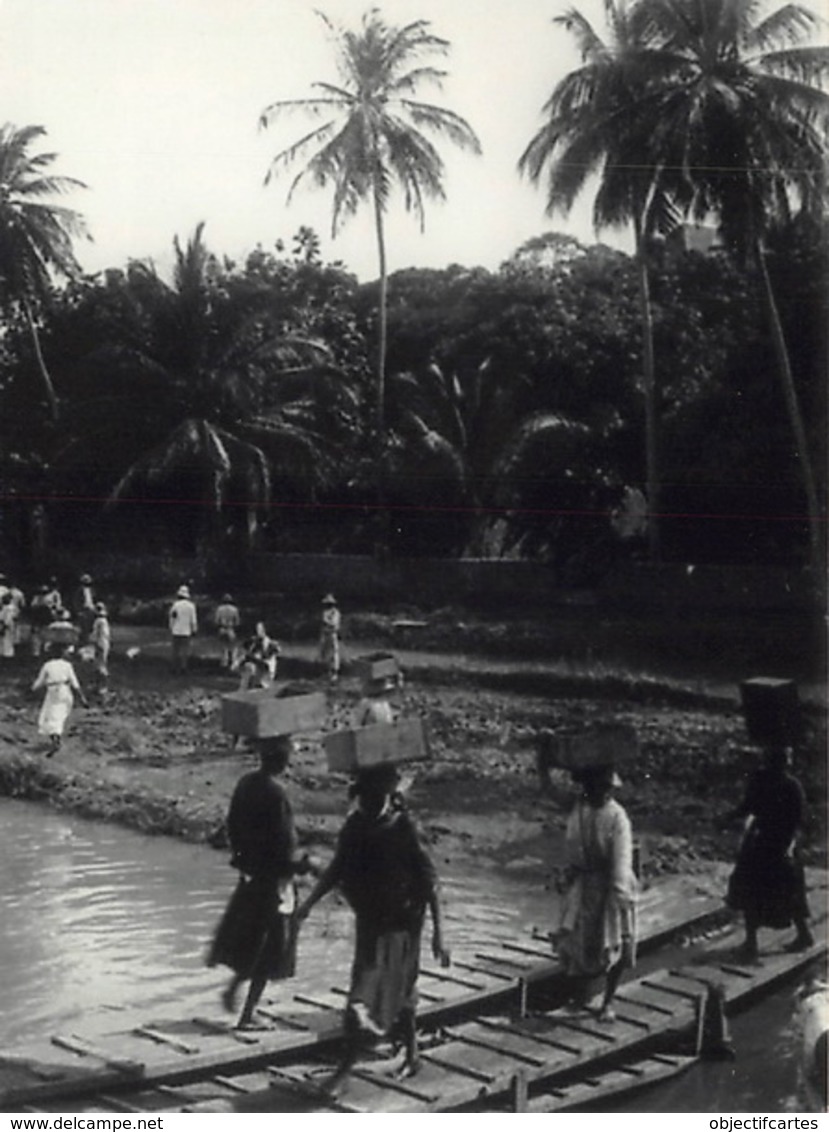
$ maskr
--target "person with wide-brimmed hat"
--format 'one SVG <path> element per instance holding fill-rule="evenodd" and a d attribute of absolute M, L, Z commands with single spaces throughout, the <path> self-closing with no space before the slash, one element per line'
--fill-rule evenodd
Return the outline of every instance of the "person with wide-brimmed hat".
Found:
<path fill-rule="evenodd" d="M 172 670 L 186 675 L 189 665 L 193 637 L 198 633 L 198 623 L 196 606 L 192 600 L 189 586 L 181 585 L 177 591 L 176 598 L 169 611 L 168 622 L 172 646 Z"/>
<path fill-rule="evenodd" d="M 340 644 L 341 620 L 341 614 L 338 608 L 336 599 L 333 594 L 329 593 L 322 600 L 322 608 L 321 627 L 319 647 L 319 657 L 332 684 L 338 681 L 341 662 Z"/>
<path fill-rule="evenodd" d="M 587 1009 L 594 980 L 604 977 L 604 992 L 598 1012 L 599 1020 L 611 1021 L 615 1018 L 612 1002 L 623 971 L 635 965 L 637 882 L 634 867 L 632 827 L 626 811 L 613 797 L 613 792 L 621 783 L 612 764 L 586 764 L 571 772 L 581 792 L 568 818 L 565 836 L 565 887 L 556 942 L 558 954 L 569 980 L 569 1008 L 576 1011 Z"/>

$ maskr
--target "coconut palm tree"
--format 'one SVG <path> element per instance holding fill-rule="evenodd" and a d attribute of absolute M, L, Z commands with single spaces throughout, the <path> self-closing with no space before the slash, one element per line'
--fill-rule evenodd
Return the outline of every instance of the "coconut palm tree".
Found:
<path fill-rule="evenodd" d="M 58 156 L 54 153 L 31 154 L 30 149 L 34 142 L 46 134 L 44 127 L 32 125 L 20 128 L 6 122 L 0 131 L 0 295 L 7 308 L 21 313 L 31 337 L 36 360 L 53 418 L 58 417 L 58 403 L 53 384 L 41 349 L 37 323 L 39 310 L 47 299 L 54 274 L 72 277 L 81 272 L 72 248 L 72 237 L 85 234 L 81 216 L 77 212 L 42 199 L 87 187 L 75 179 L 46 172 Z"/>
<path fill-rule="evenodd" d="M 322 415 L 329 404 L 354 397 L 335 372 L 328 349 L 322 342 L 286 332 L 274 313 L 272 297 L 266 287 L 252 303 L 247 285 L 236 294 L 231 281 L 204 244 L 202 223 L 184 247 L 175 239 L 173 285 L 165 284 L 151 264 L 132 263 L 125 282 L 121 315 L 112 338 L 86 361 L 104 375 L 111 394 L 78 406 L 79 426 L 73 439 L 55 460 L 68 467 L 92 447 L 107 446 L 100 462 L 123 469 L 109 497 L 113 505 L 138 488 L 188 477 L 202 502 L 210 504 L 213 516 L 219 517 L 232 482 L 245 494 L 248 537 L 255 534 L 258 510 L 269 505 L 274 474 L 306 486 L 319 484 L 334 461 L 333 442 Z M 216 531 L 209 522 L 203 532 L 209 541 Z M 120 422 L 114 437 L 113 420 Z"/>
<path fill-rule="evenodd" d="M 646 477 L 649 512 L 648 534 L 651 557 L 658 557 L 659 486 L 657 440 L 657 413 L 653 342 L 653 323 L 648 265 L 648 247 L 651 236 L 675 223 L 676 217 L 669 198 L 660 190 L 657 157 L 652 157 L 650 89 L 660 81 L 662 72 L 648 50 L 639 8 L 605 0 L 607 31 L 603 39 L 585 16 L 573 7 L 553 20 L 572 34 L 582 57 L 582 65 L 559 81 L 542 109 L 545 119 L 519 159 L 519 170 L 537 184 L 547 176 L 547 213 L 568 212 L 592 176 L 599 177 L 592 216 L 597 229 L 631 223 L 634 229 L 642 325 L 642 357 L 645 416 Z"/>
<path fill-rule="evenodd" d="M 644 32 L 660 71 L 672 78 L 654 91 L 651 112 L 654 148 L 661 156 L 663 181 L 683 213 L 700 222 L 717 216 L 724 242 L 742 258 L 755 263 L 762 283 L 774 347 L 808 509 L 812 566 L 817 579 L 822 577 L 822 507 L 779 311 L 766 263 L 766 240 L 774 225 L 787 222 L 794 210 L 820 215 L 826 204 L 826 145 L 829 134 L 829 95 L 822 87 L 829 69 L 829 47 L 808 42 L 819 28 L 816 16 L 798 3 L 788 3 L 769 12 L 755 0 L 646 0 L 642 8 L 648 22 Z"/>
<path fill-rule="evenodd" d="M 376 371 L 376 435 L 379 475 L 385 446 L 385 378 L 387 335 L 387 274 L 384 220 L 395 185 L 402 191 L 405 208 L 414 212 L 423 228 L 425 198 L 444 199 L 442 159 L 428 135 L 444 139 L 479 154 L 480 144 L 469 123 L 452 111 L 414 97 L 427 84 L 440 87 L 446 72 L 421 62 L 424 56 L 447 55 L 450 45 L 430 31 L 430 21 L 419 20 L 398 28 L 385 23 L 375 8 L 364 14 L 359 31 L 346 30 L 321 17 L 335 37 L 340 83 L 318 82 L 312 85 L 318 94 L 309 98 L 279 100 L 266 107 L 259 122 L 265 128 L 287 112 L 299 110 L 326 119 L 298 141 L 275 155 L 265 183 L 313 150 L 313 155 L 291 184 L 288 200 L 302 181 L 334 189 L 332 233 L 366 201 L 373 210 L 379 265 L 379 325 Z"/>

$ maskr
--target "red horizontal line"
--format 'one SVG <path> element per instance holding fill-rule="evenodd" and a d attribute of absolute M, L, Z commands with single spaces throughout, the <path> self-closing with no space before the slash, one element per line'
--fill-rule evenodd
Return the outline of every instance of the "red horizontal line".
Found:
<path fill-rule="evenodd" d="M 554 516 L 610 517 L 614 510 L 521 507 L 513 506 L 489 507 L 477 507 L 466 505 L 429 506 L 398 504 L 388 504 L 382 509 L 375 503 L 324 503 L 272 502 L 264 506 L 252 500 L 225 500 L 222 506 L 226 508 L 256 507 L 261 510 L 318 510 L 359 512 L 383 510 L 407 513 L 484 514 L 503 515 L 508 514 Z M 656 512 L 645 516 L 669 519 L 744 521 L 762 519 L 774 522 L 809 522 L 811 517 L 806 514 L 776 514 L 767 512 L 733 513 Z M 88 504 L 103 504 L 111 502 L 107 497 L 0 494 L 0 502 L 42 502 Z M 125 504 L 149 506 L 193 506 L 214 508 L 212 501 L 201 499 L 144 499 L 127 497 L 115 501 L 118 505 Z M 817 521 L 826 523 L 826 516 L 818 515 Z"/>

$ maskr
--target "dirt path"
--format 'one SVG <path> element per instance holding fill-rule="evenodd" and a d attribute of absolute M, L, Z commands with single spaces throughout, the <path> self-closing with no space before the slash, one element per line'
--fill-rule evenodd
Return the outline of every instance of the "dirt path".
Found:
<path fill-rule="evenodd" d="M 642 757 L 628 773 L 621 793 L 643 847 L 644 868 L 650 874 L 703 871 L 708 861 L 732 857 L 737 834 L 715 832 L 712 819 L 737 800 L 741 777 L 756 757 L 747 749 L 734 686 L 633 674 L 595 662 L 587 666 L 565 661 L 527 661 L 405 648 L 398 651 L 408 678 L 396 704 L 401 713 L 427 719 L 435 759 L 416 774 L 409 799 L 442 863 L 473 861 L 553 880 L 565 815 L 571 800 L 569 776 L 554 773 L 552 793 L 542 797 L 534 764 L 538 733 L 610 718 L 632 722 L 641 737 Z M 34 726 L 38 702 L 28 691 L 33 662 L 15 661 L 0 683 L 0 789 L 17 795 L 48 798 L 54 804 L 142 829 L 221 844 L 224 813 L 234 782 L 252 762 L 244 748 L 233 752 L 219 728 L 220 695 L 235 688 L 235 679 L 218 671 L 215 641 L 200 640 L 198 663 L 187 679 L 169 674 L 167 640 L 157 629 L 116 625 L 111 701 L 75 711 L 63 749 L 49 761 Z M 327 773 L 318 736 L 304 736 L 288 778 L 301 828 L 308 842 L 330 843 L 344 815 L 346 782 Z M 347 669 L 339 686 L 330 694 L 326 729 L 346 723 L 360 690 Z M 279 675 L 319 679 L 310 642 L 287 644 Z M 812 861 L 821 863 L 824 796 L 819 775 L 808 783 L 813 800 Z M 351 654 L 370 651 L 370 642 L 360 641 Z M 141 649 L 133 662 L 125 658 L 127 648 Z M 82 681 L 92 674 L 79 665 Z"/>

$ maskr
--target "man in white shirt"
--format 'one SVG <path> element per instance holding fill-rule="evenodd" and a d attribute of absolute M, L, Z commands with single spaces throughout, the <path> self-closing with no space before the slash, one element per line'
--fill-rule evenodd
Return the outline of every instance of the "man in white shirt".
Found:
<path fill-rule="evenodd" d="M 188 671 L 192 637 L 196 635 L 198 628 L 196 606 L 191 600 L 189 587 L 185 585 L 178 588 L 177 599 L 170 608 L 168 621 L 172 644 L 172 659 L 173 671 L 184 674 Z"/>

